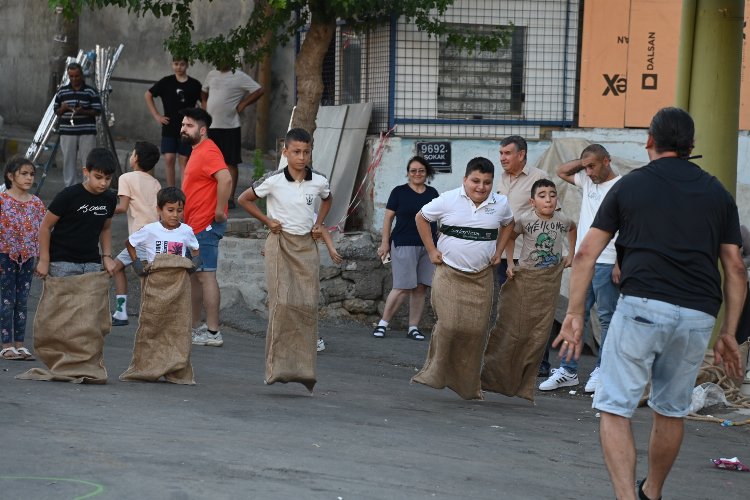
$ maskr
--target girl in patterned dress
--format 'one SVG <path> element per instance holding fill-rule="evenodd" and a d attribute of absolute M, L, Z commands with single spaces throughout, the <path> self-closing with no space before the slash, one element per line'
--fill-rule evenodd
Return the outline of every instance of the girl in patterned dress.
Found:
<path fill-rule="evenodd" d="M 38 257 L 38 233 L 41 222 L 45 214 L 45 208 L 41 200 L 29 192 L 34 183 L 35 167 L 30 161 L 21 156 L 15 156 L 9 160 L 5 167 L 4 174 L 5 191 L 0 194 L 0 333 L 2 337 L 2 348 L 0 358 L 8 360 L 34 360 L 33 354 L 24 346 L 24 339 L 26 324 L 27 300 L 30 289 L 36 257 Z"/>

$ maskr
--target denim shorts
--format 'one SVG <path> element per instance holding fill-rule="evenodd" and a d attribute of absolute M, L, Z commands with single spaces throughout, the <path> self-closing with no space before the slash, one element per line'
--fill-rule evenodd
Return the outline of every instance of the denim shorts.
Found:
<path fill-rule="evenodd" d="M 621 295 L 611 322 L 603 352 L 599 379 L 592 406 L 596 409 L 628 418 L 632 416 L 650 378 L 652 385 L 648 403 L 655 412 L 668 417 L 683 417 L 687 415 L 697 374 L 704 357 L 715 321 L 714 317 L 704 312 L 686 308 L 657 300 Z"/>
<path fill-rule="evenodd" d="M 56 261 L 54 262 L 50 262 L 48 272 L 49 276 L 56 277 L 65 277 L 85 274 L 88 273 L 101 271 L 103 267 L 101 263 L 78 263 L 62 261 Z"/>
<path fill-rule="evenodd" d="M 127 248 L 124 248 L 115 258 L 123 263 L 124 267 L 129 266 L 133 262 L 128 252 Z M 139 260 L 143 261 L 147 260 L 147 255 L 146 251 L 141 249 L 140 247 L 136 247 L 136 255 Z"/>
<path fill-rule="evenodd" d="M 161 142 L 161 154 L 170 153 L 176 153 L 185 157 L 189 157 L 192 151 L 192 147 L 188 144 L 182 142 L 180 138 L 170 137 L 162 137 Z"/>
<path fill-rule="evenodd" d="M 226 222 L 218 223 L 214 221 L 207 228 L 196 235 L 199 245 L 199 252 L 201 257 L 202 263 L 200 267 L 195 270 L 198 272 L 209 272 L 217 270 L 218 260 L 218 251 L 219 241 L 222 239 L 226 229 Z"/>

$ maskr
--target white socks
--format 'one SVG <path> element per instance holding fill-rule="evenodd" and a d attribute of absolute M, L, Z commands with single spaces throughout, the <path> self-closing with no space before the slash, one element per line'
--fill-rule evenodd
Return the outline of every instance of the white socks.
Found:
<path fill-rule="evenodd" d="M 116 307 L 114 315 L 113 313 L 113 318 L 120 320 L 128 320 L 127 311 L 127 295 L 116 295 Z"/>
<path fill-rule="evenodd" d="M 382 319 L 381 319 L 378 324 L 377 326 L 382 326 L 387 328 L 389 324 L 389 322 Z"/>

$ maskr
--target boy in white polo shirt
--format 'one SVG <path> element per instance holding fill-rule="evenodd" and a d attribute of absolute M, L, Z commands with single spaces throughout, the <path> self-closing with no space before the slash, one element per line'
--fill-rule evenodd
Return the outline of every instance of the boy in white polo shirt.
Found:
<path fill-rule="evenodd" d="M 311 392 L 316 382 L 317 325 L 319 292 L 319 253 L 316 240 L 320 239 L 323 222 L 331 207 L 332 199 L 327 178 L 309 168 L 312 149 L 312 137 L 305 129 L 295 128 L 287 132 L 283 153 L 289 162 L 287 167 L 268 174 L 256 182 L 239 197 L 238 204 L 271 229 L 265 245 L 265 268 L 268 291 L 269 318 L 266 342 L 265 384 L 300 382 Z M 267 215 L 262 212 L 255 203 L 260 198 L 267 198 Z M 313 220 L 315 198 L 322 199 L 317 217 Z"/>
<path fill-rule="evenodd" d="M 494 166 L 489 159 L 478 157 L 468 162 L 462 187 L 444 193 L 423 207 L 416 217 L 417 229 L 432 262 L 436 264 L 431 300 L 437 319 L 431 338 L 428 355 L 423 368 L 411 380 L 438 389 L 448 387 L 465 399 L 483 399 L 480 381 L 481 367 L 490 318 L 493 294 L 493 265 L 497 265 L 513 230 L 513 216 L 506 197 L 492 192 Z M 440 223 L 440 235 L 436 246 L 433 242 L 430 227 L 431 221 Z"/>

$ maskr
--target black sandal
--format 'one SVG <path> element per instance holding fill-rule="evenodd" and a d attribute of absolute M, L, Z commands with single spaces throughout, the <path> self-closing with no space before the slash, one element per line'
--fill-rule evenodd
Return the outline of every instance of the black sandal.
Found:
<path fill-rule="evenodd" d="M 643 491 L 643 485 L 645 482 L 647 478 L 645 478 L 637 482 L 638 490 L 638 494 L 639 500 L 651 500 Z M 654 500 L 661 500 L 661 496 L 660 498 Z"/>
<path fill-rule="evenodd" d="M 386 327 L 381 325 L 382 326 L 376 326 L 372 333 L 373 336 L 377 338 L 381 338 L 385 337 L 386 331 Z"/>
<path fill-rule="evenodd" d="M 421 341 L 425 339 L 425 337 L 418 329 L 414 328 L 407 333 L 407 337 L 413 340 Z"/>

